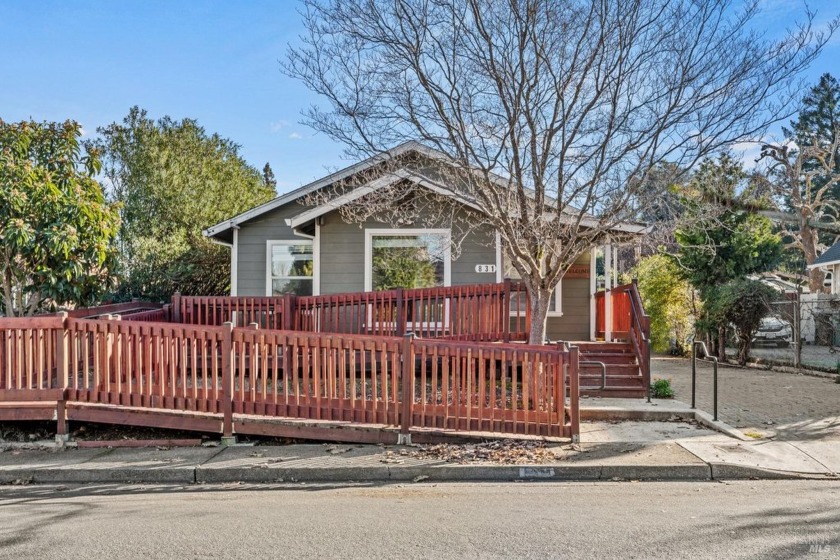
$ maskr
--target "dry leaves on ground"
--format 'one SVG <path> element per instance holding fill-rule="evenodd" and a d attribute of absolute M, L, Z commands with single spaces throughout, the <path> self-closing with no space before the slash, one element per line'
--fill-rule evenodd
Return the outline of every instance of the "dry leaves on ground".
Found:
<path fill-rule="evenodd" d="M 465 444 L 441 444 L 420 446 L 412 450 L 402 450 L 400 454 L 419 459 L 435 459 L 457 464 L 478 463 L 490 462 L 500 464 L 535 464 L 553 462 L 563 459 L 559 449 L 547 447 L 543 442 L 504 440 Z"/>

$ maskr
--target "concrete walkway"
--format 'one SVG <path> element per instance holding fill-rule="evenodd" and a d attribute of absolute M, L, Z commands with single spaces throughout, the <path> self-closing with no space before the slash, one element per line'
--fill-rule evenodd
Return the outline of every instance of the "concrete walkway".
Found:
<path fill-rule="evenodd" d="M 523 447 L 539 451 L 539 455 L 510 456 L 502 452 L 503 460 L 463 459 L 482 443 L 423 447 L 340 444 L 301 444 L 281 446 L 212 446 L 173 448 L 125 448 L 77 449 L 73 447 L 0 445 L 0 483 L 108 483 L 112 482 L 177 483 L 285 482 L 290 483 L 551 480 L 699 480 L 753 478 L 835 478 L 840 471 L 840 446 L 830 441 L 754 441 L 725 425 L 689 419 L 693 412 L 681 401 L 627 402 L 610 399 L 586 399 L 583 416 L 595 417 L 632 406 L 645 421 L 588 420 L 583 423 L 580 444 L 531 442 Z"/>

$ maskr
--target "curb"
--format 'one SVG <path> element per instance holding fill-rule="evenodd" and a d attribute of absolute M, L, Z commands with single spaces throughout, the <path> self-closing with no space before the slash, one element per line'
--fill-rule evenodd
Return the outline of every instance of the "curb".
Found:
<path fill-rule="evenodd" d="M 0 472 L 0 484 L 59 483 L 87 484 L 96 483 L 153 483 L 186 484 L 204 483 L 211 484 L 240 482 L 255 483 L 351 483 L 459 482 L 564 481 L 696 481 L 762 479 L 792 479 L 837 480 L 837 478 L 813 473 L 797 473 L 722 463 L 697 463 L 668 465 L 460 465 L 391 467 L 383 466 L 316 468 L 234 467 L 204 468 L 200 466 L 156 469 L 68 469 L 56 468 L 8 470 Z"/>
<path fill-rule="evenodd" d="M 694 409 L 694 419 L 700 424 L 706 427 L 724 434 L 735 439 L 742 441 L 755 441 L 752 439 L 739 430 L 719 420 L 714 420 L 712 415 L 698 409 Z"/>
<path fill-rule="evenodd" d="M 754 441 L 739 430 L 719 420 L 714 420 L 712 415 L 699 409 L 673 409 L 665 408 L 661 409 L 633 410 L 606 407 L 598 408 L 580 409 L 581 420 L 594 421 L 620 420 L 625 421 L 670 421 L 675 417 L 686 420 L 693 420 L 710 429 L 741 441 Z"/>
<path fill-rule="evenodd" d="M 709 463 L 714 480 L 735 480 L 739 479 L 762 480 L 837 480 L 838 476 L 830 474 L 796 472 L 792 471 L 781 471 L 759 467 L 754 467 L 725 463 Z"/>

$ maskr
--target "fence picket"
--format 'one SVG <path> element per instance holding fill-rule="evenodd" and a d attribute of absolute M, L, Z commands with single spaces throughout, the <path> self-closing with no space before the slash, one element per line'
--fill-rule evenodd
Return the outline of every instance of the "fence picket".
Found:
<path fill-rule="evenodd" d="M 558 436 L 574 434 L 579 422 L 576 351 L 487 341 L 524 335 L 515 329 L 517 308 L 508 304 L 518 288 L 510 284 L 402 291 L 401 299 L 388 292 L 307 298 L 195 298 L 175 296 L 167 314 L 183 322 L 150 322 L 133 319 L 84 319 L 64 316 L 32 319 L 0 319 L 0 391 L 66 390 L 67 400 L 217 415 L 224 435 L 233 435 L 235 414 L 374 423 L 399 427 L 403 434 L 414 428 L 441 430 L 473 430 Z M 304 332 L 275 329 L 288 324 L 309 328 L 362 329 L 360 334 Z M 428 338 L 392 336 L 402 325 Z M 568 406 L 563 371 L 570 368 Z M 224 321 L 225 325 L 203 325 L 200 321 Z"/>

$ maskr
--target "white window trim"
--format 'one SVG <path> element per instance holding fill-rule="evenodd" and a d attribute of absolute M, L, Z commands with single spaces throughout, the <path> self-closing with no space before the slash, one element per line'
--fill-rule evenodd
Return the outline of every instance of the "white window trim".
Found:
<path fill-rule="evenodd" d="M 374 236 L 383 235 L 424 235 L 433 234 L 446 236 L 446 242 L 444 254 L 444 287 L 451 286 L 451 230 L 447 229 L 369 229 L 365 230 L 365 255 L 364 262 L 365 268 L 364 273 L 365 291 L 372 291 L 372 242 Z M 433 323 L 406 323 L 406 329 L 412 330 L 416 329 L 427 330 L 436 328 L 441 329 L 443 325 L 449 323 L 449 302 L 446 301 L 444 311 L 444 323 L 437 322 Z M 367 322 L 372 325 L 372 306 L 368 306 Z"/>
<path fill-rule="evenodd" d="M 364 267 L 364 281 L 365 291 L 372 291 L 372 242 L 374 236 L 399 235 L 409 236 L 412 235 L 446 235 L 447 241 L 444 254 L 444 287 L 451 286 L 451 231 L 448 229 L 398 229 L 365 229 Z"/>
<path fill-rule="evenodd" d="M 500 231 L 496 230 L 495 235 L 496 269 L 496 279 L 497 283 L 503 282 L 504 278 L 502 244 Z"/>
<path fill-rule="evenodd" d="M 265 292 L 266 296 L 272 296 L 272 264 L 271 259 L 272 247 L 275 245 L 288 245 L 292 244 L 297 245 L 311 245 L 313 249 L 313 274 L 311 278 L 313 285 L 312 289 L 313 295 L 319 295 L 319 284 L 320 262 L 318 232 L 316 227 L 316 236 L 312 239 L 304 239 L 300 238 L 271 240 L 266 240 L 266 285 Z M 306 279 L 311 277 L 289 277 L 292 278 Z"/>
<path fill-rule="evenodd" d="M 497 229 L 495 236 L 496 264 L 497 267 L 496 282 L 504 282 L 504 259 L 502 247 L 501 234 Z M 547 317 L 563 317 L 562 302 L 562 288 L 563 282 L 561 278 L 554 290 L 555 306 L 555 310 L 553 311 L 549 310 Z M 511 316 L 515 316 L 515 313 L 511 313 Z"/>
<path fill-rule="evenodd" d="M 230 294 L 233 297 L 238 296 L 238 262 L 239 258 L 238 253 L 239 245 L 238 240 L 239 228 L 234 228 L 232 234 L 233 236 L 231 250 L 231 271 Z"/>
<path fill-rule="evenodd" d="M 321 220 L 319 219 L 315 221 L 315 235 L 313 241 L 313 295 L 320 295 L 320 270 L 321 272 L 320 262 L 321 246 L 320 248 L 321 234 Z"/>
<path fill-rule="evenodd" d="M 552 317 L 563 317 L 562 302 L 562 291 L 563 282 L 562 278 L 561 278 L 554 290 L 555 306 L 555 311 L 549 310 L 547 316 Z"/>
<path fill-rule="evenodd" d="M 547 313 L 547 317 L 555 317 L 555 318 L 563 316 L 562 303 L 562 279 L 555 288 L 554 292 L 555 304 L 555 311 L 549 310 Z M 518 315 L 515 312 L 511 311 L 509 315 L 513 317 Z"/>

